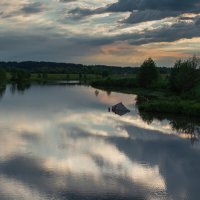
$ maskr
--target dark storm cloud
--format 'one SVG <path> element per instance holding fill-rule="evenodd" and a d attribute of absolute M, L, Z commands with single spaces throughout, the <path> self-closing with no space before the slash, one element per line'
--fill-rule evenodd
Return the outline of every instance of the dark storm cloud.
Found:
<path fill-rule="evenodd" d="M 161 1 L 153 0 L 119 0 L 119 1 L 111 5 L 107 8 L 108 11 L 117 12 L 128 12 L 126 11 L 132 12 L 130 15 L 124 22 L 129 23 L 138 23 L 142 22 L 155 20 L 159 20 L 163 19 L 167 17 L 175 17 L 185 13 L 199 13 L 200 11 L 200 0 L 190 0 L 192 1 L 184 0 L 181 1 L 177 0 L 159 0 Z"/>
<path fill-rule="evenodd" d="M 107 37 L 89 38 L 77 38 L 81 44 L 83 42 L 90 44 L 92 46 L 100 46 L 104 45 L 111 44 L 117 41 L 127 41 L 129 44 L 134 45 L 140 45 L 158 42 L 172 42 L 185 38 L 190 39 L 196 37 L 200 37 L 200 31 L 199 33 L 200 27 L 200 18 L 196 17 L 193 21 L 189 23 L 184 21 L 177 22 L 176 24 L 171 25 L 167 25 L 161 28 L 152 30 L 145 30 L 141 33 L 142 32 L 134 33 L 126 33 L 114 36 Z"/>
<path fill-rule="evenodd" d="M 59 2 L 67 3 L 72 2 L 76 2 L 78 0 L 59 0 Z"/>
<path fill-rule="evenodd" d="M 9 18 L 18 16 L 23 15 L 31 15 L 43 12 L 46 8 L 44 4 L 39 2 L 35 2 L 35 3 L 24 4 L 21 6 L 22 7 L 11 12 L 6 12 L 4 11 L 0 12 L 0 18 Z"/>
<path fill-rule="evenodd" d="M 114 42 L 125 41 L 132 45 L 140 45 L 153 43 L 158 42 L 173 42 L 183 38 L 189 38 L 200 37 L 200 20 L 197 16 L 193 23 L 180 22 L 170 26 L 165 26 L 161 28 L 153 30 L 145 30 L 144 32 L 121 34 L 113 36 L 97 36 L 91 37 L 84 35 L 80 36 L 71 36 L 67 39 L 61 36 L 60 37 L 54 36 L 55 37 L 49 36 L 19 35 L 17 36 L 16 34 L 0 35 L 0 41 L 1 45 L 0 48 L 1 54 L 4 59 L 17 60 L 49 60 L 49 58 L 56 61 L 63 61 L 63 57 L 66 60 L 71 61 L 77 57 L 82 56 L 86 56 L 96 52 L 100 51 L 100 47 L 103 45 L 113 44 Z"/>
<path fill-rule="evenodd" d="M 200 17 L 193 18 L 189 18 L 185 17 L 178 22 L 172 25 L 166 25 L 152 30 L 146 29 L 141 32 L 129 33 L 119 33 L 119 34 L 110 36 L 105 34 L 104 36 L 95 34 L 92 36 L 86 33 L 75 35 L 67 34 L 69 35 L 63 35 L 55 34 L 55 36 L 45 35 L 42 33 L 35 34 L 11 32 L 7 34 L 1 33 L 0 36 L 0 47 L 1 57 L 5 60 L 43 60 L 76 62 L 77 58 L 94 54 L 100 52 L 103 45 L 107 45 L 122 41 L 122 42 L 126 41 L 131 45 L 140 45 L 153 43 L 158 42 L 173 42 L 183 38 L 189 38 L 200 37 Z M 44 9 L 42 4 L 30 4 L 23 7 L 23 13 L 30 14 L 40 12 Z M 77 9 L 69 11 L 74 14 L 79 13 L 85 15 L 90 15 L 92 11 L 85 9 L 84 11 L 77 8 Z M 151 17 L 146 17 L 141 15 L 140 21 L 144 21 Z M 102 7 L 101 9 L 97 9 L 99 14 L 104 12 Z M 166 15 L 165 11 L 161 12 L 158 12 L 158 14 Z M 190 23 L 186 22 L 188 19 L 194 22 Z M 44 30 L 45 27 L 43 27 L 43 31 L 50 31 L 48 30 Z M 157 14 L 153 17 L 156 18 Z M 54 27 L 51 28 L 54 30 Z"/>
<path fill-rule="evenodd" d="M 143 11 L 138 11 L 132 12 L 128 18 L 122 21 L 125 23 L 129 23 L 132 24 L 144 22 L 149 21 L 159 20 L 163 19 L 167 17 L 175 17 L 181 14 L 181 12 L 179 11 L 171 11 L 151 10 L 141 10 Z"/>
<path fill-rule="evenodd" d="M 131 44 L 138 45 L 151 43 L 158 42 L 172 42 L 176 41 L 180 39 L 190 39 L 194 37 L 198 37 L 200 36 L 199 27 L 200 29 L 200 24 L 198 25 L 195 23 L 191 23 L 181 22 L 171 26 L 167 26 L 159 29 L 147 31 L 143 34 L 141 36 L 138 40 L 136 40 L 133 34 L 133 38 L 129 40 L 130 45 Z"/>
<path fill-rule="evenodd" d="M 70 59 L 80 56 L 84 56 L 88 55 L 92 52 L 96 52 L 94 48 L 85 42 L 79 43 L 80 37 L 79 40 L 75 37 L 67 39 L 61 36 L 59 38 L 57 35 L 53 36 L 43 36 L 31 34 L 26 35 L 24 34 L 11 33 L 6 35 L 0 34 L 0 45 L 1 43 L 0 49 L 1 55 L 4 60 L 18 60 L 16 61 L 25 60 L 42 60 L 47 61 L 45 60 L 58 61 L 75 61 Z M 86 52 L 85 49 L 89 49 Z"/>
<path fill-rule="evenodd" d="M 23 7 L 20 11 L 23 13 L 30 14 L 38 13 L 43 11 L 43 4 L 38 2 L 30 4 L 28 4 Z"/>
<path fill-rule="evenodd" d="M 71 14 L 70 19 L 75 20 L 81 20 L 83 17 L 88 16 L 95 14 L 96 14 L 95 11 L 91 10 L 92 9 L 80 8 L 78 7 L 69 11 L 69 14 Z M 69 17 L 68 18 L 69 20 Z"/>
<path fill-rule="evenodd" d="M 93 9 L 91 9 L 78 8 L 69 13 L 74 14 L 81 16 L 79 18 L 95 14 L 98 14 L 106 12 L 131 12 L 130 16 L 122 22 L 134 24 L 138 23 L 155 20 L 160 20 L 169 17 L 175 17 L 185 13 L 196 13 L 196 14 L 200 13 L 200 0 L 190 0 L 192 1 L 184 0 L 181 1 L 177 0 L 159 0 L 161 1 L 153 0 L 118 0 L 118 2 L 114 3 L 102 8 L 91 10 Z"/>
<path fill-rule="evenodd" d="M 87 16 L 99 14 L 101 14 L 105 13 L 105 8 L 99 8 L 94 10 L 90 9 L 77 7 L 78 8 L 73 9 L 69 11 L 69 14 L 71 14 L 71 18 L 74 19 L 78 19 L 78 20 L 83 18 Z"/>
<path fill-rule="evenodd" d="M 182 11 L 195 10 L 198 5 L 200 2 L 199 0 L 189 0 L 191 1 L 185 0 L 181 0 L 183 1 L 177 0 L 159 0 L 161 1 L 153 0 L 117 0 L 119 1 L 111 5 L 106 9 L 113 12 L 123 12 L 137 10 L 149 10 L 147 9 L 154 10 L 162 10 L 167 11 L 165 10 Z"/>

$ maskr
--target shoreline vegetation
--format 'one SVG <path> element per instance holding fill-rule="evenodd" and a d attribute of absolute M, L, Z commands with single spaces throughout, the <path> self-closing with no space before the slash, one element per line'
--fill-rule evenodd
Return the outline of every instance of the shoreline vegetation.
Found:
<path fill-rule="evenodd" d="M 157 67 L 155 62 L 150 58 L 144 61 L 135 77 L 131 79 L 115 79 L 110 77 L 99 80 L 92 83 L 92 86 L 107 90 L 116 91 L 120 91 L 128 93 L 133 93 L 138 95 L 137 105 L 139 110 L 144 112 L 153 113 L 161 113 L 183 115 L 198 117 L 200 116 L 200 59 L 195 56 L 185 61 L 180 60 L 176 62 L 174 66 L 168 74 L 160 74 Z"/>
<path fill-rule="evenodd" d="M 137 104 L 139 111 L 150 113 L 170 114 L 183 115 L 189 116 L 198 117 L 200 116 L 200 101 L 199 97 L 196 99 L 192 99 L 192 97 L 187 98 L 189 97 L 179 96 L 174 94 L 170 94 L 169 91 L 161 90 L 155 90 L 139 88 L 129 89 L 125 89 L 122 87 L 101 87 L 93 85 L 93 87 L 111 92 L 120 92 L 130 94 L 134 94 L 138 95 Z M 198 88 L 198 94 L 200 94 L 200 88 Z"/>
<path fill-rule="evenodd" d="M 75 64 L 52 63 L 44 62 L 24 62 L 20 63 L 12 62 L 0 62 L 0 88 L 1 92 L 7 83 L 9 83 L 21 90 L 25 90 L 33 82 L 44 84 L 49 82 L 58 81 L 72 81 L 77 80 L 81 83 L 90 85 L 96 88 L 103 89 L 109 91 L 118 91 L 125 93 L 137 94 L 138 96 L 137 104 L 139 111 L 151 113 L 160 113 L 184 115 L 197 117 L 200 116 L 200 59 L 195 56 L 184 61 L 180 60 L 175 63 L 173 68 L 157 67 L 156 63 L 150 58 L 144 61 L 142 65 L 134 68 L 128 67 L 123 68 L 121 67 L 95 66 L 87 66 Z"/>

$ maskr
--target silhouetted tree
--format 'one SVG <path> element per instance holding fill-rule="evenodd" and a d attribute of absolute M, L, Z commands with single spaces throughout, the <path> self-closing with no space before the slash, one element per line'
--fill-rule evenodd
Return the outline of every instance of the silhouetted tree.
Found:
<path fill-rule="evenodd" d="M 141 66 L 137 76 L 138 83 L 140 87 L 142 87 L 147 88 L 152 86 L 153 84 L 154 83 L 158 81 L 159 75 L 158 68 L 157 70 L 156 63 L 150 58 L 146 60 L 145 60 L 143 64 Z"/>
<path fill-rule="evenodd" d="M 175 63 L 174 67 L 171 72 L 170 77 L 170 88 L 174 91 L 179 93 L 183 93 L 188 91 L 194 88 L 198 83 L 200 79 L 200 68 L 199 70 L 200 60 L 195 55 L 194 57 L 189 59 L 185 61 L 179 60 Z"/>

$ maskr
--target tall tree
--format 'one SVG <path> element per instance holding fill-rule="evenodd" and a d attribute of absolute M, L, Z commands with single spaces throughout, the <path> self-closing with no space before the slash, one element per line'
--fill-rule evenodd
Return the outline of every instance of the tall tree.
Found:
<path fill-rule="evenodd" d="M 159 76 L 159 72 L 156 66 L 156 64 L 153 60 L 152 58 L 147 58 L 149 59 L 145 60 L 141 66 L 137 76 L 139 86 L 146 88 L 151 87 L 154 83 L 158 81 Z"/>
<path fill-rule="evenodd" d="M 174 67 L 171 72 L 170 77 L 170 88 L 174 91 L 179 93 L 183 93 L 189 91 L 195 87 L 198 83 L 200 80 L 200 60 L 195 55 L 194 57 L 189 59 L 185 61 L 179 60 L 175 63 Z"/>

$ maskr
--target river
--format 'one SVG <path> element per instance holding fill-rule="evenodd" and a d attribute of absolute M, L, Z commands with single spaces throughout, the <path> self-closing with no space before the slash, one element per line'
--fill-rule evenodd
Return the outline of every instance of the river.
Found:
<path fill-rule="evenodd" d="M 19 88 L 9 85 L 1 92 L 0 107 L 0 200 L 91 200 L 200 200 L 200 145 L 199 140 L 200 124 L 199 119 L 190 119 L 182 117 L 148 115 L 138 111 L 136 104 L 137 99 L 136 95 L 102 91 L 88 86 L 74 85 L 33 85 L 29 88 Z M 132 112 L 120 116 L 112 112 L 108 112 L 108 108 L 121 102 Z"/>

